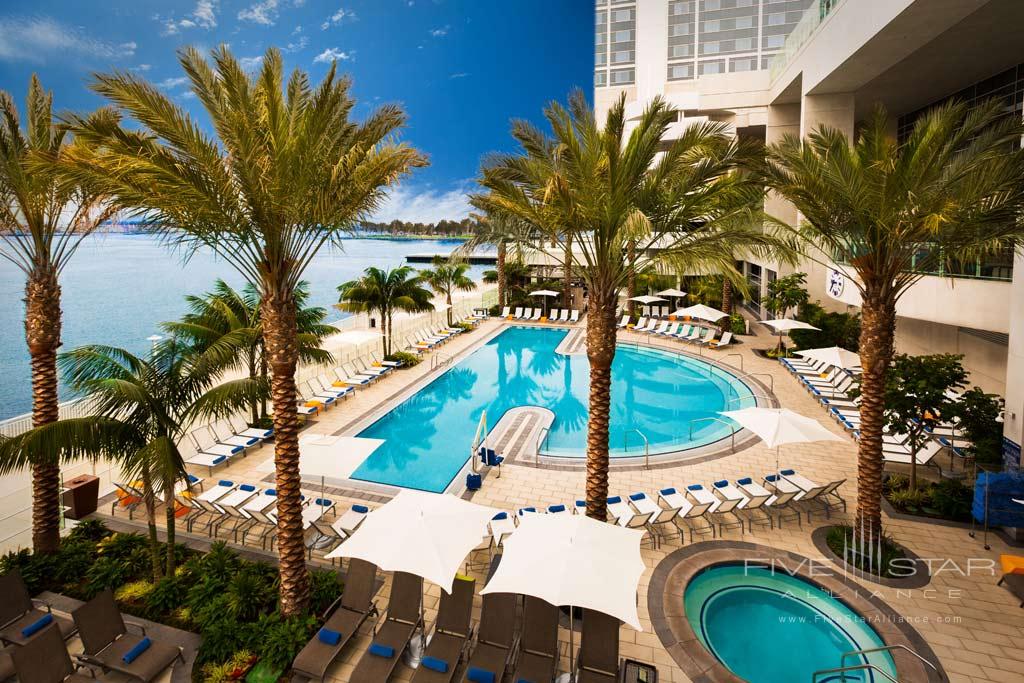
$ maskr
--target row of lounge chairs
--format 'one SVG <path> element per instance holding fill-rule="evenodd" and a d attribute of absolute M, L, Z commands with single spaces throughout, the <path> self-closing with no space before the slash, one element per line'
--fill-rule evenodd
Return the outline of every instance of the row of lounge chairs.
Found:
<path fill-rule="evenodd" d="M 749 477 L 730 482 L 726 480 L 715 481 L 709 489 L 701 484 L 693 484 L 681 489 L 670 487 L 660 489 L 656 497 L 641 491 L 625 496 L 613 496 L 607 499 L 608 522 L 629 528 L 643 529 L 649 532 L 652 543 L 659 547 L 661 543 L 661 530 L 668 529 L 672 535 L 679 533 L 680 542 L 685 542 L 684 535 L 688 529 L 692 543 L 695 534 L 709 533 L 714 537 L 721 535 L 726 529 L 753 530 L 754 524 L 770 528 L 781 527 L 784 520 L 794 520 L 800 525 L 804 513 L 810 523 L 813 512 L 821 512 L 828 516 L 838 507 L 846 511 L 846 503 L 837 490 L 846 480 L 840 480 L 819 484 L 789 469 L 764 476 L 760 484 Z M 586 514 L 586 501 L 577 499 L 572 505 L 558 504 L 544 508 L 522 507 L 513 515 L 507 512 L 499 512 L 490 523 L 490 549 L 501 547 L 505 538 L 515 531 L 518 519 L 530 514 Z"/>
<path fill-rule="evenodd" d="M 854 438 L 860 438 L 860 397 L 850 393 L 856 386 L 858 373 L 838 368 L 829 368 L 827 364 L 811 362 L 799 359 L 781 359 L 782 363 L 802 384 Z M 930 437 L 916 455 L 916 464 L 934 466 L 942 475 L 942 469 L 935 457 L 948 448 L 952 456 L 963 455 L 961 448 L 970 444 L 959 433 L 955 423 L 938 424 L 929 431 Z M 911 464 L 912 451 L 908 443 L 909 435 L 892 434 L 887 431 L 883 436 L 883 460 L 895 464 Z"/>
<path fill-rule="evenodd" d="M 508 320 L 541 321 L 564 323 L 574 324 L 580 321 L 580 311 L 576 309 L 563 309 L 553 308 L 545 317 L 543 308 L 530 308 L 516 307 L 513 313 L 511 307 L 505 306 L 502 311 L 501 317 Z"/>
<path fill-rule="evenodd" d="M 19 572 L 15 569 L 0 576 L 0 639 L 6 645 L 0 652 L 0 681 L 16 674 L 20 683 L 81 683 L 132 679 L 146 683 L 154 680 L 177 662 L 184 663 L 182 648 L 152 639 L 142 625 L 125 621 L 117 607 L 112 592 L 108 589 L 71 612 L 71 620 L 53 613 L 48 604 L 32 599 Z M 64 642 L 77 633 L 82 643 L 82 652 L 72 661 Z M 80 670 L 88 671 L 90 675 L 81 675 Z M 138 633 L 128 632 L 131 625 Z M 97 679 L 96 671 L 104 675 Z"/>
<path fill-rule="evenodd" d="M 643 305 L 640 309 L 642 317 L 668 319 L 672 313 L 676 308 L 668 306 Z"/>
<path fill-rule="evenodd" d="M 415 683 L 449 683 L 456 680 L 478 683 L 501 683 L 511 671 L 512 682 L 551 683 L 557 673 L 559 657 L 558 642 L 559 608 L 537 598 L 506 593 L 483 595 L 479 626 L 474 630 L 471 616 L 476 580 L 457 576 L 451 593 L 442 593 L 436 618 L 422 660 L 411 680 Z M 358 630 L 370 617 L 376 617 L 371 641 L 356 663 L 349 680 L 365 683 L 384 683 L 390 679 L 402 654 L 423 624 L 421 614 L 423 579 L 409 573 L 394 572 L 387 610 L 379 614 L 374 599 L 377 589 L 375 565 L 355 558 L 349 564 L 344 594 L 326 613 L 324 626 L 299 653 L 291 666 L 294 673 L 323 682 L 332 663 L 336 661 Z M 619 679 L 619 622 L 612 617 L 584 609 L 578 665 L 580 682 L 613 683 Z M 523 600 L 523 622 L 517 630 L 517 606 Z"/>
<path fill-rule="evenodd" d="M 630 329 L 635 332 L 644 333 L 717 349 L 728 346 L 734 342 L 732 332 L 728 330 L 718 339 L 718 328 L 700 326 L 695 324 L 670 321 L 662 321 L 652 318 L 640 318 L 636 325 L 631 325 L 629 315 L 624 315 L 618 324 L 618 329 Z"/>
<path fill-rule="evenodd" d="M 234 457 L 245 454 L 273 437 L 273 430 L 249 427 L 243 419 L 235 417 L 197 428 L 187 435 L 187 443 L 178 445 L 193 452 L 185 460 L 186 466 L 205 467 L 211 474 L 214 467 L 224 464 Z"/>

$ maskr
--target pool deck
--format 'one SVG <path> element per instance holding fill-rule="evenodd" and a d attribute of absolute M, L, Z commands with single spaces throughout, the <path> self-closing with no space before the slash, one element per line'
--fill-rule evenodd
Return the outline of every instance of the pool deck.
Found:
<path fill-rule="evenodd" d="M 990 535 L 991 551 L 984 550 L 981 539 L 971 539 L 963 526 L 886 514 L 885 531 L 921 558 L 937 558 L 931 582 L 925 589 L 904 590 L 858 581 L 872 596 L 912 623 L 944 667 L 951 681 L 965 683 L 1024 681 L 1024 610 L 1007 590 L 996 585 L 997 578 L 981 562 L 997 561 L 1000 553 L 1024 554 L 998 536 Z M 810 535 L 816 527 L 851 520 L 856 506 L 856 445 L 824 411 L 777 362 L 756 355 L 753 349 L 770 347 L 776 338 L 762 332 L 721 353 L 706 350 L 705 354 L 737 367 L 739 353 L 746 373 L 764 373 L 773 376 L 774 393 L 783 406 L 816 419 L 842 438 L 842 442 L 785 446 L 782 450 L 782 464 L 816 481 L 848 480 L 840 489 L 850 511 L 833 513 L 831 521 L 816 515 L 813 523 L 770 530 L 758 527 L 742 536 L 738 530 L 726 531 L 725 540 L 752 542 L 810 558 L 821 557 Z M 610 474 L 610 494 L 652 493 L 661 488 L 751 476 L 757 479 L 775 469 L 775 451 L 756 441 L 733 452 L 670 466 L 614 468 Z M 488 475 L 481 490 L 472 495 L 475 502 L 505 510 L 570 502 L 584 495 L 584 470 L 577 468 L 551 468 L 513 462 L 503 466 L 500 478 Z M 620 656 L 655 663 L 664 682 L 708 681 L 706 676 L 687 676 L 659 637 L 648 609 L 648 588 L 658 564 L 682 546 L 677 539 L 667 540 L 657 550 L 645 546 L 641 552 L 648 569 L 640 583 L 639 608 L 643 632 L 622 626 Z M 341 434 L 432 374 L 429 355 L 423 363 L 357 392 L 353 398 L 323 414 L 307 428 L 310 433 Z M 261 465 L 274 456 L 272 447 L 265 446 L 215 473 L 214 477 L 259 483 L 269 475 Z M 355 663 L 369 645 L 370 628 L 366 626 L 330 671 L 328 680 L 348 682 Z M 507 323 L 489 319 L 474 332 L 456 337 L 441 349 L 445 356 L 456 359 Z M 386 489 L 333 487 L 330 492 L 343 512 L 352 502 L 386 500 L 390 494 Z M 697 351 L 692 346 L 620 331 L 621 341 L 645 341 L 656 347 Z M 438 586 L 427 586 L 427 624 L 433 623 L 440 593 Z M 561 671 L 568 670 L 569 633 L 563 627 L 559 634 L 562 650 Z M 483 582 L 488 556 L 484 553 L 470 573 Z M 392 680 L 409 681 L 413 672 L 401 664 Z M 385 605 L 391 581 L 387 580 L 377 601 Z M 839 566 L 822 559 L 821 564 L 839 572 Z M 480 599 L 477 595 L 474 618 L 479 616 Z"/>

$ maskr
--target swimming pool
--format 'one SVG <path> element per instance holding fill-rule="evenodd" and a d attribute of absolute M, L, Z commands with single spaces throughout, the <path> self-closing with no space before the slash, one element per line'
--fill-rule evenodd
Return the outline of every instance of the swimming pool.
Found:
<path fill-rule="evenodd" d="M 356 436 L 385 440 L 351 475 L 353 479 L 436 492 L 443 491 L 465 464 L 482 411 L 487 410 L 489 428 L 494 426 L 508 408 L 525 405 L 541 406 L 554 411 L 555 419 L 541 453 L 561 457 L 584 457 L 585 449 L 589 379 L 586 355 L 560 355 L 554 351 L 568 331 L 563 328 L 509 327 L 371 424 Z M 730 434 L 728 425 L 702 418 L 716 417 L 719 411 L 751 406 L 756 402 L 750 389 L 736 377 L 705 362 L 656 349 L 619 346 L 613 365 L 610 438 L 612 458 L 643 455 L 642 441 L 632 430 L 640 430 L 649 441 L 652 455 L 712 443 Z"/>
<path fill-rule="evenodd" d="M 751 683 L 790 683 L 794 681 L 810 681 L 814 672 L 839 667 L 842 653 L 883 646 L 883 641 L 865 620 L 840 601 L 810 583 L 781 571 L 746 565 L 726 565 L 711 568 L 695 576 L 686 587 L 684 599 L 686 616 L 702 644 L 733 673 Z M 870 663 L 896 678 L 895 663 L 886 652 L 847 658 L 847 665 Z M 888 679 L 869 669 L 849 672 L 846 680 L 880 683 Z"/>

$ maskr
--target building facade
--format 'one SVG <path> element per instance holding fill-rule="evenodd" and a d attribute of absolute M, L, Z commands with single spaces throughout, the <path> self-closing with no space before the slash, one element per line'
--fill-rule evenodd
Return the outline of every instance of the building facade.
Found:
<path fill-rule="evenodd" d="M 1016 116 L 1024 116 L 1024 44 L 1019 35 L 1024 22 L 1024 1 L 1003 0 L 596 0 L 595 41 L 595 109 L 600 118 L 623 95 L 627 102 L 627 117 L 635 120 L 653 96 L 666 97 L 682 114 L 667 134 L 672 138 L 693 121 L 713 120 L 727 123 L 738 134 L 771 144 L 786 135 L 804 135 L 824 124 L 853 136 L 857 125 L 880 103 L 889 111 L 895 137 L 905 136 L 917 118 L 931 106 L 951 98 L 972 101 L 998 97 Z M 974 384 L 1006 398 L 1007 453 L 1019 452 L 1024 422 L 1024 255 L 1007 253 L 975 262 L 954 264 L 926 275 L 903 296 L 898 307 L 897 348 L 901 353 L 963 353 Z M 807 273 L 810 296 L 831 310 L 855 310 L 861 302 L 842 265 L 805 262 L 796 269 Z M 795 269 L 781 264 L 751 258 L 738 262 L 752 290 L 746 305 L 757 316 L 764 315 L 760 302 L 770 281 Z M 766 211 L 788 222 L 797 221 L 796 209 L 777 198 L 768 198 Z"/>

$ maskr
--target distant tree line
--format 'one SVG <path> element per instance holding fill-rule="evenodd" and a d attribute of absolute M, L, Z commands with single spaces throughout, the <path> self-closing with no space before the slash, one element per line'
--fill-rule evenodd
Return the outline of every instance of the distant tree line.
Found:
<path fill-rule="evenodd" d="M 459 221 L 449 220 L 442 220 L 435 223 L 410 222 L 398 220 L 393 220 L 387 223 L 363 222 L 363 229 L 368 231 L 394 235 L 440 235 L 452 237 L 474 235 L 481 231 L 479 222 L 468 217 Z"/>

